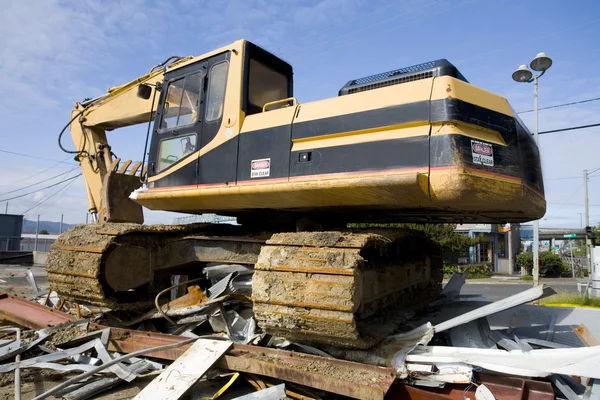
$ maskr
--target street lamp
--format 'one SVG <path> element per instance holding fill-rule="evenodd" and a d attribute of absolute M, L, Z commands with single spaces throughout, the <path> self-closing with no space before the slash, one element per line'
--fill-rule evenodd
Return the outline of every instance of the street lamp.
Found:
<path fill-rule="evenodd" d="M 542 52 L 541 52 L 531 61 L 530 66 L 532 70 L 539 72 L 536 76 L 530 71 L 526 65 L 519 66 L 512 75 L 513 80 L 520 83 L 534 83 L 534 113 L 535 117 L 534 138 L 536 145 L 539 149 L 538 142 L 538 79 L 552 66 L 552 59 Z M 533 282 L 534 286 L 539 285 L 539 220 L 534 220 L 533 245 Z"/>

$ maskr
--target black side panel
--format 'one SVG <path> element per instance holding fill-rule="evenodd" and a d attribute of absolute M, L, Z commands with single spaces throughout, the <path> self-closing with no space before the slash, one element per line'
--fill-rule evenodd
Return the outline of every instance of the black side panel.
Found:
<path fill-rule="evenodd" d="M 364 171 L 406 168 L 427 168 L 429 164 L 429 136 L 417 136 L 405 138 L 354 144 L 322 148 L 311 150 L 294 151 L 291 155 L 290 176 L 297 176 Z M 310 153 L 310 161 L 306 162 L 302 160 L 304 154 Z"/>
<path fill-rule="evenodd" d="M 474 139 L 460 135 L 435 135 L 431 137 L 431 168 L 450 166 L 457 166 L 480 170 L 487 171 L 514 177 L 521 178 L 522 174 L 521 162 L 518 145 L 508 146 L 503 146 L 490 143 L 493 151 L 493 166 L 487 166 L 479 164 L 473 162 L 472 144 Z"/>
<path fill-rule="evenodd" d="M 186 186 L 195 185 L 197 180 L 197 158 L 195 161 L 190 163 L 179 169 L 154 182 L 154 187 L 157 188 L 163 187 Z"/>
<path fill-rule="evenodd" d="M 238 138 L 237 136 L 205 154 L 199 159 L 200 165 L 198 173 L 199 178 L 198 181 L 200 185 L 204 184 L 227 183 L 234 183 L 236 179 L 237 154 L 238 146 Z"/>
<path fill-rule="evenodd" d="M 239 149 L 238 172 L 237 176 L 238 181 L 255 180 L 278 178 L 287 178 L 289 169 L 290 152 L 291 142 L 290 138 L 292 129 L 291 124 L 243 133 L 239 137 Z M 253 178 L 251 179 L 252 161 L 269 159 L 269 175 Z"/>
<path fill-rule="evenodd" d="M 387 126 L 418 121 L 429 121 L 429 101 L 422 101 L 378 109 L 303 122 L 293 124 L 292 138 L 295 139 L 339 133 Z"/>
<path fill-rule="evenodd" d="M 523 169 L 523 180 L 529 185 L 536 189 L 541 193 L 544 193 L 543 176 L 542 177 L 541 161 L 539 149 L 536 145 L 529 131 L 524 126 L 521 120 L 517 118 L 516 126 L 520 152 L 522 169 Z"/>
<path fill-rule="evenodd" d="M 511 146 L 516 144 L 515 123 L 515 119 L 510 116 L 479 106 L 456 99 L 448 99 L 431 100 L 431 123 L 450 121 L 461 121 L 493 130 L 498 131 L 502 136 L 507 145 Z"/>
<path fill-rule="evenodd" d="M 237 157 L 238 137 L 235 136 L 223 144 L 205 154 L 199 158 L 198 175 L 198 184 L 212 184 L 236 181 Z M 223 116 L 220 119 L 208 122 L 205 117 L 202 132 L 201 146 L 204 147 L 214 139 L 221 126 Z M 230 60 L 230 53 L 227 52 L 213 57 L 208 60 L 208 80 L 211 80 L 211 72 L 213 66 L 222 62 Z M 204 101 L 206 102 L 209 92 L 205 91 Z M 209 82 L 204 86 L 208 91 Z"/>

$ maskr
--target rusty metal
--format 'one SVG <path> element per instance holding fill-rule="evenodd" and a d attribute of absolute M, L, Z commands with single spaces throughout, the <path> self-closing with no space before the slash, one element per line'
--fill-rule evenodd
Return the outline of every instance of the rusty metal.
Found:
<path fill-rule="evenodd" d="M 395 369 L 386 368 L 317 356 L 247 345 L 234 344 L 233 349 L 219 361 L 218 366 L 225 369 L 271 377 L 354 398 L 367 399 L 383 399 L 396 377 Z M 39 329 L 74 320 L 71 315 L 12 296 L 0 293 L 0 313 L 1 317 L 32 329 Z M 177 343 L 188 339 L 184 337 L 118 328 L 111 328 L 108 350 L 124 353 L 130 353 L 143 349 Z M 148 353 L 147 356 L 170 360 L 176 360 L 190 345 L 185 345 L 177 348 Z M 91 323 L 91 329 L 98 330 L 106 328 L 106 326 Z"/>
<path fill-rule="evenodd" d="M 476 380 L 479 384 L 483 384 L 491 391 L 495 398 L 506 400 L 551 400 L 555 398 L 551 383 L 503 376 L 479 373 Z M 399 398 L 403 399 L 428 400 L 463 400 L 465 397 L 470 398 L 475 398 L 475 393 L 476 387 L 472 386 L 465 394 L 466 384 L 448 384 L 443 388 L 416 387 L 408 385 L 394 384 L 388 393 L 386 397 L 392 399 Z"/>
<path fill-rule="evenodd" d="M 234 344 L 232 350 L 216 364 L 221 368 L 271 377 L 355 398 L 372 399 L 382 399 L 394 381 L 396 376 L 395 370 L 386 368 L 340 360 L 285 351 L 239 344 Z M 140 349 L 169 344 L 185 340 L 185 338 L 171 335 L 144 332 L 125 329 L 111 328 L 111 338 L 109 342 L 109 350 L 130 353 Z M 148 356 L 164 359 L 175 360 L 185 351 L 187 346 L 148 354 Z M 350 374 L 360 377 L 370 376 L 369 381 L 353 381 L 352 385 L 348 385 L 348 378 Z M 344 376 L 337 375 L 345 371 Z M 325 375 L 328 371 L 332 375 Z"/>
<path fill-rule="evenodd" d="M 22 298 L 4 293 L 0 293 L 0 318 L 11 321 L 25 327 L 32 329 L 40 329 L 61 324 L 73 320 L 73 317 L 60 311 L 27 300 Z"/>
<path fill-rule="evenodd" d="M 367 399 L 383 399 L 386 393 L 396 378 L 396 373 L 393 369 L 310 355 L 266 348 L 259 348 L 252 346 L 235 344 L 233 348 L 219 363 L 220 367 L 232 370 L 246 372 L 271 377 L 354 398 Z"/>
<path fill-rule="evenodd" d="M 419 388 L 395 383 L 396 370 L 318 356 L 247 345 L 234 344 L 232 350 L 219 361 L 218 366 L 225 369 L 270 377 L 354 398 L 372 399 L 395 398 L 422 399 L 463 399 L 464 384 L 452 384 L 442 388 Z M 0 293 L 0 317 L 32 329 L 39 329 L 75 320 L 72 315 L 7 294 Z M 496 397 L 504 399 L 550 400 L 555 397 L 550 383 L 481 373 L 476 375 L 478 383 L 485 384 Z M 111 328 L 108 350 L 124 353 L 130 353 L 143 349 L 182 342 L 187 339 L 179 336 L 117 328 Z M 190 345 L 185 345 L 178 348 L 150 353 L 146 356 L 169 360 L 176 360 Z M 107 326 L 91 323 L 90 327 L 95 330 L 103 329 Z M 471 388 L 471 397 L 473 397 L 475 388 Z"/>

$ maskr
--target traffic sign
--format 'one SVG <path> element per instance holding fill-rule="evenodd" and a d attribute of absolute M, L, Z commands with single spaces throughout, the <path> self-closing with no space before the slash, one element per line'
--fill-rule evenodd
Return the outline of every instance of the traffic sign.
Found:
<path fill-rule="evenodd" d="M 551 246 L 551 250 L 559 250 L 560 247 L 558 246 Z"/>
<path fill-rule="evenodd" d="M 563 237 L 566 238 L 576 238 L 576 234 L 574 233 L 570 233 L 568 234 L 564 234 Z"/>

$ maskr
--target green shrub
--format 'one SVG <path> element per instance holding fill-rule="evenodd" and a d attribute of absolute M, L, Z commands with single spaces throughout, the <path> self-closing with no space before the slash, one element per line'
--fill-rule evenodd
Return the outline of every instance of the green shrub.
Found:
<path fill-rule="evenodd" d="M 559 255 L 546 251 L 539 252 L 539 261 L 540 275 L 545 276 L 561 276 L 565 268 L 565 264 Z M 526 269 L 528 275 L 531 275 L 533 270 L 533 252 L 528 252 L 519 254 L 516 259 L 517 266 Z M 568 269 L 567 265 L 566 269 Z"/>
<path fill-rule="evenodd" d="M 533 276 L 531 275 L 524 275 L 526 276 L 522 276 L 518 279 L 526 281 L 531 281 L 533 280 Z"/>
<path fill-rule="evenodd" d="M 486 263 L 484 264 L 479 264 L 467 265 L 461 268 L 463 273 L 467 271 L 468 275 L 467 279 L 478 279 L 487 278 L 492 276 L 492 267 L 491 263 Z"/>
<path fill-rule="evenodd" d="M 444 276 L 450 276 L 454 274 L 455 273 L 459 272 L 459 267 L 456 265 L 443 264 L 443 272 Z"/>

